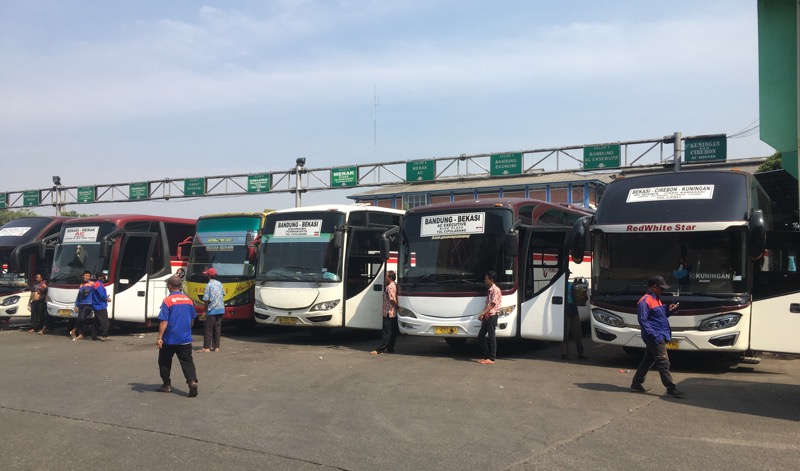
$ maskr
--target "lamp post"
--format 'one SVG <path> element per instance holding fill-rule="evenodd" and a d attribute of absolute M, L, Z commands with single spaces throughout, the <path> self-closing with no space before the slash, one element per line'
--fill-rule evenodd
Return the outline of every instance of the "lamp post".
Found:
<path fill-rule="evenodd" d="M 291 190 L 295 195 L 295 207 L 301 207 L 301 194 L 307 190 L 302 188 L 302 180 L 301 175 L 306 172 L 304 166 L 306 162 L 306 158 L 296 158 L 296 167 L 290 172 L 296 176 L 296 184 L 295 188 Z"/>
<path fill-rule="evenodd" d="M 64 204 L 62 201 L 61 194 L 63 187 L 60 176 L 53 176 L 52 179 L 54 185 L 53 190 L 55 194 L 56 199 L 55 206 L 55 216 L 61 216 L 63 209 Z"/>

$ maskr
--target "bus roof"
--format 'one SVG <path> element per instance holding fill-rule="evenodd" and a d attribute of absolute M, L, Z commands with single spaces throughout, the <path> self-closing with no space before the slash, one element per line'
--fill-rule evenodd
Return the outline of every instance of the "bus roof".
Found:
<path fill-rule="evenodd" d="M 148 221 L 152 221 L 182 224 L 196 224 L 196 220 L 192 219 L 170 217 L 150 215 L 134 214 L 113 214 L 111 215 L 103 215 L 75 218 L 70 219 L 64 222 L 64 224 L 75 224 L 94 223 L 109 222 L 118 226 L 126 224 L 130 222 Z"/>
<path fill-rule="evenodd" d="M 407 211 L 406 215 L 411 215 L 419 213 L 432 213 L 444 211 L 463 210 L 467 209 L 472 210 L 482 208 L 491 208 L 502 207 L 512 209 L 518 214 L 522 211 L 527 211 L 529 208 L 533 213 L 540 214 L 550 209 L 556 209 L 564 212 L 585 215 L 590 215 L 591 211 L 573 205 L 552 203 L 540 200 L 528 198 L 486 198 L 475 200 L 463 200 L 452 202 L 439 203 L 415 207 Z M 525 214 L 522 216 L 529 216 Z"/>
<path fill-rule="evenodd" d="M 266 209 L 262 212 L 243 212 L 225 213 L 204 215 L 199 217 L 198 220 L 213 219 L 222 218 L 245 217 L 264 217 L 270 213 L 275 212 L 275 210 L 270 209 Z"/>
<path fill-rule="evenodd" d="M 273 214 L 278 214 L 313 211 L 326 211 L 346 213 L 357 211 L 366 211 L 388 213 L 403 215 L 406 211 L 363 204 L 327 204 L 325 205 L 320 205 L 290 208 L 275 211 Z"/>

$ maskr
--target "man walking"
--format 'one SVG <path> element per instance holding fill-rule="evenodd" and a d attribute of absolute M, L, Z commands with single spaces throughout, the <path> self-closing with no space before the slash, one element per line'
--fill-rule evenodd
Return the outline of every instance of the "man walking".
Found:
<path fill-rule="evenodd" d="M 631 389 L 637 392 L 646 392 L 652 390 L 643 386 L 648 370 L 655 364 L 662 382 L 667 389 L 667 397 L 678 398 L 685 398 L 688 394 L 678 390 L 672 379 L 669 369 L 670 365 L 666 347 L 666 343 L 671 340 L 671 331 L 668 319 L 670 315 L 677 312 L 678 303 L 671 304 L 668 311 L 660 300 L 663 290 L 671 288 L 661 276 L 654 276 L 648 279 L 647 291 L 638 302 L 638 319 L 641 330 L 641 337 L 645 344 L 645 353 L 632 380 Z"/>
<path fill-rule="evenodd" d="M 221 323 L 225 311 L 224 300 L 224 288 L 221 282 L 216 279 L 217 271 L 213 268 L 209 268 L 203 272 L 209 279 L 204 291 L 203 298 L 205 302 L 205 318 L 204 329 L 203 352 L 213 351 L 220 352 L 221 328 Z"/>
<path fill-rule="evenodd" d="M 173 355 L 177 355 L 184 376 L 189 387 L 188 397 L 195 397 L 198 393 L 198 387 L 195 367 L 192 356 L 192 341 L 191 330 L 193 322 L 197 315 L 192 300 L 181 291 L 182 279 L 175 274 L 167 279 L 169 294 L 162 303 L 159 314 L 159 334 L 156 345 L 159 350 L 158 364 L 163 385 L 155 391 L 168 393 L 172 391 L 170 375 Z"/>
<path fill-rule="evenodd" d="M 388 270 L 385 276 L 385 287 L 383 295 L 383 330 L 381 342 L 378 348 L 370 352 L 374 356 L 386 352 L 393 353 L 399 329 L 397 314 L 398 300 L 397 302 L 396 273 L 392 270 Z"/>
<path fill-rule="evenodd" d="M 478 342 L 482 349 L 484 357 L 477 362 L 483 364 L 494 364 L 496 359 L 496 330 L 498 317 L 502 300 L 502 295 L 499 287 L 495 284 L 496 272 L 492 271 L 488 271 L 485 276 L 484 282 L 487 287 L 487 292 L 486 305 L 484 309 L 478 317 L 481 322 L 481 326 L 478 336 Z"/>

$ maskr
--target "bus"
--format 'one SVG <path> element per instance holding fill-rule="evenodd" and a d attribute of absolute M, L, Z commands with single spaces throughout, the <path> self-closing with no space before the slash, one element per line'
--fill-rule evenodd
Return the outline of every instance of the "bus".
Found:
<path fill-rule="evenodd" d="M 70 218 L 50 217 L 24 217 L 10 221 L 0 228 L 0 262 L 2 269 L 0 276 L 0 323 L 6 323 L 20 319 L 26 319 L 30 317 L 30 313 L 27 308 L 29 302 L 31 289 L 36 274 L 41 273 L 45 278 L 49 278 L 50 266 L 52 262 L 52 251 L 48 251 L 40 256 L 38 248 L 40 241 L 47 236 L 58 233 L 63 222 Z"/>
<path fill-rule="evenodd" d="M 381 258 L 382 233 L 399 225 L 403 211 L 360 204 L 346 205 L 322 205 L 280 210 L 267 215 L 260 246 L 255 295 L 255 321 L 264 324 L 329 328 L 340 327 L 367 329 L 381 329 L 383 285 L 388 263 Z"/>
<path fill-rule="evenodd" d="M 497 273 L 496 284 L 500 288 L 503 299 L 496 332 L 497 337 L 514 337 L 544 340 L 562 340 L 564 335 L 564 307 L 570 264 L 570 237 L 574 222 L 591 213 L 585 210 L 526 198 L 496 198 L 442 203 L 412 208 L 406 212 L 399 232 L 398 277 L 398 322 L 401 333 L 412 335 L 442 337 L 451 345 L 459 345 L 478 334 L 481 323 L 477 316 L 485 308 L 486 290 L 483 280 L 489 270 Z M 394 235 L 387 232 L 386 239 Z"/>
<path fill-rule="evenodd" d="M 156 318 L 163 299 L 167 294 L 166 279 L 174 274 L 184 277 L 191 242 L 195 229 L 195 220 L 155 216 L 126 214 L 87 217 L 71 219 L 65 222 L 53 240 L 44 239 L 44 245 L 54 244 L 55 250 L 47 298 L 47 307 L 49 316 L 65 318 L 78 317 L 73 310 L 83 272 L 88 269 L 92 274 L 107 272 L 106 289 L 112 300 L 108 306 L 109 319 L 116 325 L 137 324 L 150 325 L 150 321 Z"/>
<path fill-rule="evenodd" d="M 222 318 L 231 320 L 241 327 L 251 327 L 254 323 L 254 292 L 256 268 L 256 246 L 266 217 L 272 210 L 263 212 L 219 214 L 202 216 L 197 221 L 196 230 L 189 258 L 184 286 L 185 293 L 194 301 L 196 310 L 201 319 L 205 314 L 203 295 L 209 278 L 202 273 L 209 268 L 214 268 L 217 272 L 217 279 L 222 283 L 224 290 L 225 312 Z"/>
<path fill-rule="evenodd" d="M 769 197 L 753 175 L 739 171 L 704 170 L 664 173 L 618 178 L 607 186 L 595 215 L 576 223 L 573 241 L 578 244 L 591 237 L 594 256 L 591 262 L 592 291 L 590 298 L 592 339 L 597 343 L 622 346 L 629 352 L 644 347 L 637 318 L 637 302 L 646 290 L 646 280 L 653 275 L 662 275 L 672 288 L 661 295 L 664 305 L 680 302 L 679 312 L 669 317 L 674 337 L 667 347 L 675 350 L 733 353 L 743 361 L 758 362 L 749 352 L 768 351 L 798 353 L 797 335 L 800 330 L 800 281 L 794 259 L 800 247 L 800 231 L 777 222 L 786 218 L 775 213 Z"/>

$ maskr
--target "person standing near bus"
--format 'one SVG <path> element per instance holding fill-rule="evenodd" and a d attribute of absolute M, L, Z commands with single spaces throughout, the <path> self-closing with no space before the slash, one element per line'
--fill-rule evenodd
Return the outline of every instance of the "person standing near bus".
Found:
<path fill-rule="evenodd" d="M 565 324 L 564 339 L 561 343 L 561 358 L 565 360 L 571 360 L 569 353 L 569 337 L 572 337 L 577 349 L 577 358 L 583 360 L 588 360 L 584 353 L 584 347 L 582 341 L 582 331 L 578 308 L 575 302 L 574 289 L 575 285 L 575 281 L 568 281 L 565 309 Z"/>
<path fill-rule="evenodd" d="M 488 271 L 485 275 L 484 282 L 487 287 L 487 292 L 486 305 L 484 309 L 478 317 L 481 322 L 481 327 L 478 336 L 478 340 L 483 352 L 484 358 L 477 362 L 481 364 L 494 364 L 496 359 L 496 331 L 498 315 L 502 301 L 502 295 L 499 287 L 495 284 L 496 272 L 492 271 Z"/>
<path fill-rule="evenodd" d="M 388 270 L 385 276 L 385 287 L 383 295 L 383 326 L 381 342 L 378 348 L 369 353 L 373 355 L 383 354 L 385 352 L 393 353 L 399 329 L 397 315 L 398 301 L 397 299 L 396 274 L 394 270 Z"/>
<path fill-rule="evenodd" d="M 108 341 L 109 322 L 107 306 L 110 299 L 104 286 L 105 276 L 105 272 L 97 272 L 96 277 L 95 288 L 93 292 L 92 302 L 94 313 L 94 319 L 91 332 L 91 336 L 92 340 L 98 340 L 98 331 L 100 331 L 100 341 Z"/>
<path fill-rule="evenodd" d="M 664 290 L 670 288 L 662 276 L 652 276 L 647 283 L 647 291 L 640 299 L 637 306 L 638 310 L 638 319 L 641 330 L 641 337 L 645 344 L 645 350 L 644 355 L 632 380 L 631 389 L 637 392 L 647 392 L 651 390 L 643 385 L 648 370 L 655 364 L 662 382 L 667 389 L 667 396 L 674 398 L 685 398 L 687 394 L 677 389 L 669 370 L 670 365 L 666 345 L 671 339 L 671 332 L 668 317 L 677 312 L 678 303 L 671 304 L 668 309 L 662 303 L 660 298 Z"/>
<path fill-rule="evenodd" d="M 158 316 L 159 322 L 159 332 L 156 345 L 159 350 L 158 363 L 162 386 L 155 391 L 168 393 L 172 392 L 171 379 L 172 356 L 177 355 L 183 373 L 189 388 L 188 397 L 195 397 L 198 393 L 198 383 L 192 355 L 192 340 L 191 329 L 197 314 L 192 300 L 181 291 L 182 279 L 176 274 L 166 280 L 169 293 L 162 303 Z"/>
<path fill-rule="evenodd" d="M 70 331 L 70 335 L 73 341 L 78 340 L 83 340 L 83 331 L 86 320 L 91 315 L 93 308 L 93 293 L 95 288 L 95 284 L 91 279 L 91 272 L 86 269 L 83 273 L 83 283 L 79 286 L 74 309 L 78 314 L 74 328 Z"/>
<path fill-rule="evenodd" d="M 31 327 L 29 333 L 37 332 L 42 335 L 46 330 L 46 328 L 49 323 L 46 308 L 46 301 L 47 285 L 40 273 L 35 274 L 35 283 L 31 291 L 29 306 L 29 310 L 31 313 Z"/>
<path fill-rule="evenodd" d="M 222 319 L 225 311 L 224 300 L 224 288 L 221 282 L 216 279 L 217 271 L 213 268 L 209 268 L 202 273 L 209 277 L 209 281 L 206 286 L 204 291 L 203 298 L 205 302 L 205 314 L 203 352 L 213 351 L 220 352 L 221 327 Z"/>

